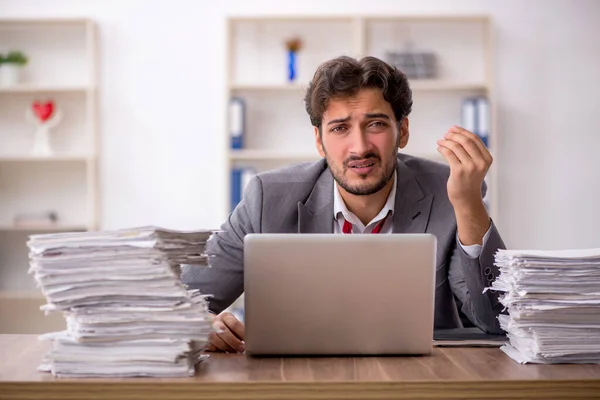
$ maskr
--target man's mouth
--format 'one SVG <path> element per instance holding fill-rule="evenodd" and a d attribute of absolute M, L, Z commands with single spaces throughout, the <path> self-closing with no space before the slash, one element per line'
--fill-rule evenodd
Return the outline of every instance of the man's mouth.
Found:
<path fill-rule="evenodd" d="M 367 168 L 371 167 L 375 165 L 375 160 L 362 160 L 358 161 L 352 161 L 348 163 L 348 167 L 351 168 L 356 169 Z"/>

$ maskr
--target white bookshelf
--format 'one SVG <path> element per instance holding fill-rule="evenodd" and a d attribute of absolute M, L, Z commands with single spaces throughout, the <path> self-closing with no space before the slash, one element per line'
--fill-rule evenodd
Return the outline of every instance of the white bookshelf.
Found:
<path fill-rule="evenodd" d="M 436 141 L 453 125 L 461 123 L 461 103 L 464 98 L 477 95 L 485 95 L 490 103 L 492 119 L 489 140 L 491 153 L 498 147 L 496 131 L 493 90 L 491 21 L 487 16 L 471 15 L 415 15 L 381 16 L 358 15 L 354 16 L 284 16 L 232 17 L 227 20 L 227 100 L 233 97 L 243 98 L 246 107 L 244 150 L 230 149 L 229 114 L 226 122 L 227 170 L 238 167 L 259 171 L 299 162 L 316 160 L 319 156 L 315 148 L 313 129 L 304 108 L 303 98 L 308 84 L 318 65 L 324 61 L 342 55 L 357 57 L 370 55 L 385 59 L 385 52 L 404 50 L 405 43 L 410 39 L 416 51 L 433 51 L 438 57 L 439 73 L 436 79 L 410 80 L 414 104 L 410 117 L 410 139 L 407 147 L 401 152 L 445 162 L 437 150 Z M 287 81 L 285 40 L 298 35 L 304 41 L 297 60 L 297 78 L 292 84 Z M 496 174 L 498 159 L 487 177 L 490 212 L 494 219 L 497 215 Z M 229 183 L 225 188 L 228 205 L 231 193 Z"/>
<path fill-rule="evenodd" d="M 38 307 L 43 301 L 41 293 L 28 273 L 28 255 L 26 243 L 30 234 L 94 230 L 98 228 L 99 214 L 99 190 L 98 181 L 99 135 L 97 127 L 97 36 L 95 24 L 89 19 L 0 19 L 0 54 L 10 50 L 21 50 L 30 60 L 22 71 L 22 80 L 16 85 L 0 87 L 0 315 L 0 332 L 42 332 L 57 328 L 59 320 L 45 317 Z M 50 138 L 53 154 L 47 157 L 33 156 L 31 152 L 35 128 L 25 117 L 25 111 L 35 100 L 42 101 L 52 100 L 62 113 L 62 121 L 52 129 Z M 53 210 L 59 218 L 54 224 L 39 223 L 15 224 L 14 219 L 17 214 L 34 214 Z"/>
<path fill-rule="evenodd" d="M 243 98 L 246 106 L 244 149 L 236 150 L 230 148 L 229 119 L 227 114 L 225 144 L 228 154 L 226 168 L 248 168 L 256 172 L 301 162 L 318 160 L 319 156 L 315 146 L 313 129 L 304 108 L 303 98 L 309 82 L 317 67 L 322 62 L 340 55 L 359 57 L 370 55 L 385 59 L 385 52 L 401 50 L 408 37 L 412 40 L 419 51 L 434 51 L 438 56 L 439 74 L 436 79 L 410 80 L 413 93 L 413 110 L 410 116 L 410 141 L 402 152 L 444 163 L 445 159 L 437 152 L 437 140 L 453 125 L 461 124 L 461 103 L 464 98 L 476 95 L 485 95 L 490 103 L 492 120 L 489 139 L 492 155 L 498 145 L 496 131 L 493 90 L 491 21 L 487 16 L 428 15 L 360 16 L 281 16 L 229 18 L 227 22 L 227 100 L 233 97 Z M 292 84 L 287 81 L 285 40 L 294 36 L 301 36 L 304 46 L 298 57 L 298 77 Z M 498 164 L 497 159 L 486 180 L 489 188 L 487 199 L 492 217 L 496 218 L 498 211 L 495 170 Z M 234 312 L 243 306 L 243 296 L 228 310 Z M 228 213 L 231 193 L 229 182 L 225 187 Z"/>

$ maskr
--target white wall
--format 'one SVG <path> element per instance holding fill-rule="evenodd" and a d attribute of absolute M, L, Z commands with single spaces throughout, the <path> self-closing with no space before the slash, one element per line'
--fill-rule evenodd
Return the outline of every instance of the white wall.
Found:
<path fill-rule="evenodd" d="M 600 247 L 600 188 L 597 156 L 600 146 L 596 117 L 600 110 L 600 23 L 600 2 L 592 0 L 475 1 L 407 0 L 330 1 L 310 0 L 299 2 L 224 0 L 217 2 L 173 0 L 53 0 L 0 0 L 0 17 L 90 17 L 99 24 L 101 53 L 101 126 L 103 138 L 101 166 L 103 227 L 110 228 L 143 224 L 156 224 L 176 228 L 218 227 L 226 211 L 223 184 L 225 178 L 224 111 L 225 53 L 224 18 L 229 15 L 283 14 L 428 13 L 491 14 L 496 25 L 496 47 L 495 62 L 500 142 L 497 160 L 500 166 L 501 215 L 498 223 L 509 247 Z"/>

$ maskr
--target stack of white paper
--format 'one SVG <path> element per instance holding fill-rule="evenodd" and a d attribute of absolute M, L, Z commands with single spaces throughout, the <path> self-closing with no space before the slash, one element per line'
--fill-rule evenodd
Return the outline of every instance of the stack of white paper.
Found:
<path fill-rule="evenodd" d="M 521 363 L 600 363 L 600 249 L 587 249 L 585 250 L 553 251 L 519 251 L 499 250 L 495 256 L 496 264 L 500 270 L 500 275 L 491 288 L 505 293 L 499 299 L 507 307 L 508 315 L 499 315 L 500 326 L 507 332 L 510 342 L 501 348 L 508 356 Z"/>
<path fill-rule="evenodd" d="M 30 271 L 48 301 L 42 310 L 63 312 L 67 321 L 66 331 L 43 335 L 42 339 L 53 340 L 52 348 L 39 368 L 58 376 L 140 376 L 169 377 L 193 375 L 200 351 L 204 348 L 212 327 L 205 297 L 196 291 L 188 291 L 179 279 L 180 264 L 209 266 L 203 250 L 213 231 L 180 232 L 150 227 L 112 231 L 34 235 L 27 241 L 30 252 Z"/>

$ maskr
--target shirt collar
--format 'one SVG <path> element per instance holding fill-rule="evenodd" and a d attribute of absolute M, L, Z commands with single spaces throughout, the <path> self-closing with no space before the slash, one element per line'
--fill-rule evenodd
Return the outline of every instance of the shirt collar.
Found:
<path fill-rule="evenodd" d="M 367 226 L 378 222 L 388 215 L 389 212 L 393 215 L 394 211 L 397 183 L 396 171 L 394 171 L 393 178 L 393 186 L 383 207 L 376 217 L 365 226 L 356 215 L 352 213 L 348 210 L 340 193 L 338 184 L 335 180 L 333 187 L 334 194 L 334 219 L 338 220 L 341 216 L 355 226 L 359 226 L 362 232 Z"/>

